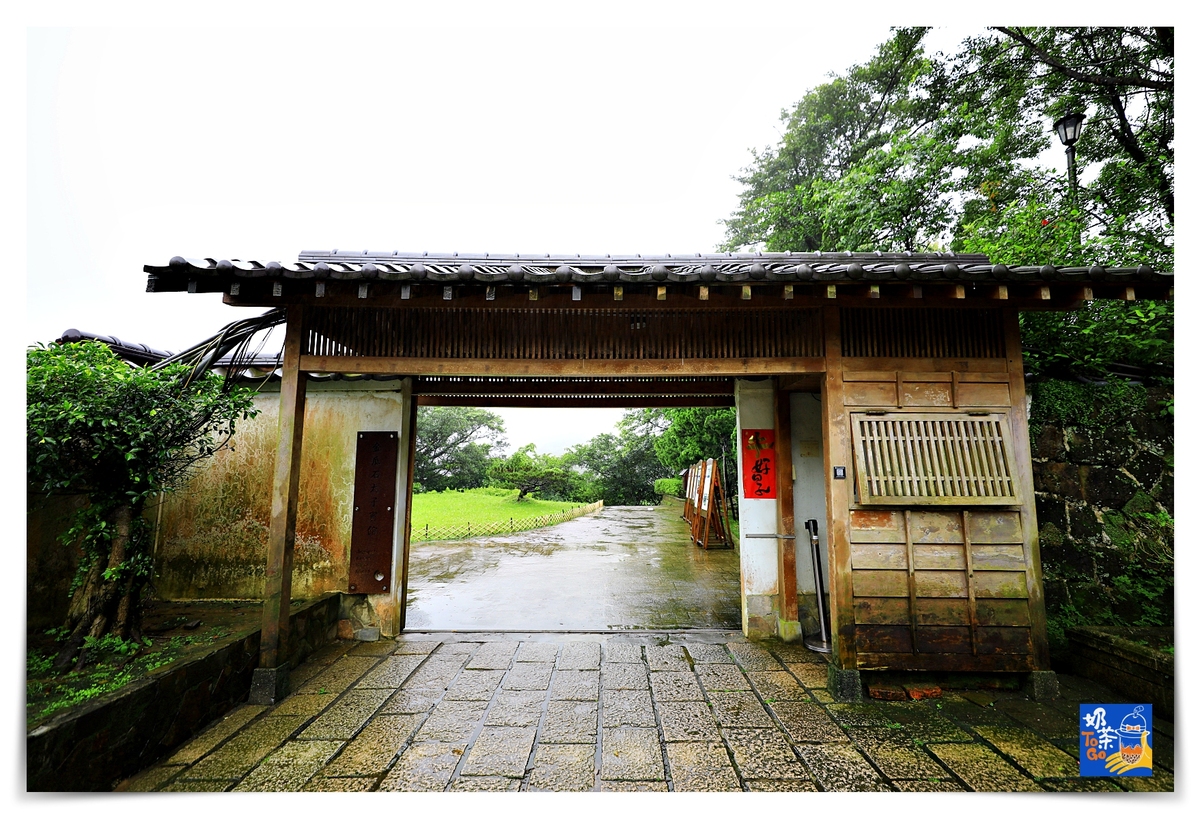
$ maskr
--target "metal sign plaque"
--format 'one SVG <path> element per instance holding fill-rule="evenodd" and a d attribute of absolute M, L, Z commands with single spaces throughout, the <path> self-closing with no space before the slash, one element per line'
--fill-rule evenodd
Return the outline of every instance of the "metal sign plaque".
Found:
<path fill-rule="evenodd" d="M 392 585 L 392 560 L 399 437 L 398 432 L 359 432 L 356 453 L 354 499 L 349 569 L 349 592 L 354 593 L 387 593 Z"/>

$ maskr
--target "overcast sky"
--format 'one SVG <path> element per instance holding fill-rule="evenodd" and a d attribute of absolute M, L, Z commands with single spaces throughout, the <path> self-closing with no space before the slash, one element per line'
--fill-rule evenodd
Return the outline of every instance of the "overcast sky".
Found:
<path fill-rule="evenodd" d="M 369 29 L 33 28 L 28 39 L 28 311 L 24 343 L 49 342 L 70 326 L 174 351 L 207 337 L 241 312 L 221 304 L 219 295 L 147 294 L 141 265 L 183 256 L 291 261 L 303 249 L 589 253 L 711 252 L 724 236 L 719 220 L 733 211 L 739 186 L 730 178 L 749 162 L 749 150 L 778 140 L 779 112 L 828 75 L 864 59 L 888 34 L 888 21 L 853 18 L 806 25 L 793 13 L 768 29 L 750 13 L 737 16 L 526 17 L 497 19 L 477 28 L 436 14 Z M 504 410 L 510 443 L 556 452 L 610 428 L 622 410 Z"/>
<path fill-rule="evenodd" d="M 123 4 L 115 15 L 69 4 L 75 14 L 31 15 L 27 43 L 27 314 L 20 345 L 50 341 L 72 327 L 175 351 L 210 335 L 243 312 L 220 304 L 220 295 L 146 294 L 142 264 L 165 264 L 173 255 L 288 261 L 305 249 L 559 253 L 711 252 L 724 237 L 720 220 L 733 212 L 739 187 L 731 177 L 750 162 L 750 149 L 775 143 L 780 135 L 779 113 L 833 73 L 868 59 L 894 23 L 947 22 L 934 36 L 934 46 L 949 48 L 981 26 L 930 10 L 880 13 L 869 3 L 817 11 L 804 3 L 605 3 L 602 11 L 564 12 L 574 4 L 426 4 L 379 16 L 380 5 L 353 4 L 361 13 L 322 18 L 302 3 L 287 6 L 295 15 L 267 16 L 255 4 L 214 4 L 206 17 L 165 16 L 161 5 Z M 513 446 L 532 440 L 555 452 L 610 428 L 620 409 L 559 416 L 513 410 L 504 412 Z"/>

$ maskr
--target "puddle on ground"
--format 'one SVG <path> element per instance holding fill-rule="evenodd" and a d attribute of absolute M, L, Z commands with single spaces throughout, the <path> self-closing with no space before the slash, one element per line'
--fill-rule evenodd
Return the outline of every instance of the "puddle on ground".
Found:
<path fill-rule="evenodd" d="M 740 628 L 739 563 L 735 550 L 703 550 L 690 543 L 688 526 L 674 507 L 614 507 L 549 528 L 500 537 L 461 541 L 413 544 L 410 553 L 409 602 L 406 617 L 407 629 L 586 630 L 613 629 Z"/>

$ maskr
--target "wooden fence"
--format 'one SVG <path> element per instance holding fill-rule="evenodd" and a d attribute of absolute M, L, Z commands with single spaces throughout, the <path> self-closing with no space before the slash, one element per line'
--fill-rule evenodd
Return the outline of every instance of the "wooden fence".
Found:
<path fill-rule="evenodd" d="M 426 525 L 412 530 L 411 542 L 467 539 L 477 537 L 502 535 L 554 525 L 595 511 L 603 507 L 603 500 L 591 504 L 579 506 L 550 514 L 526 518 L 511 518 L 507 521 L 490 522 L 481 524 L 467 523 L 455 526 L 438 527 Z"/>

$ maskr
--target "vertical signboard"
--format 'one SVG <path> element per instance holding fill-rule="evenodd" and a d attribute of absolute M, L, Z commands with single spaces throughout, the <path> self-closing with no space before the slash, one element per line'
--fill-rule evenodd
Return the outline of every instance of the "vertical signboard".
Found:
<path fill-rule="evenodd" d="M 746 499 L 775 499 L 777 495 L 775 437 L 774 429 L 743 429 L 741 433 L 743 495 Z"/>
<path fill-rule="evenodd" d="M 715 473 L 714 464 L 714 460 L 711 458 L 705 462 L 705 467 L 706 479 L 702 481 L 701 511 L 708 513 L 711 491 L 712 491 L 713 477 Z"/>
<path fill-rule="evenodd" d="M 399 436 L 397 432 L 359 432 L 357 443 L 350 557 L 348 573 L 349 590 L 353 593 L 386 593 L 391 583 L 392 559 Z"/>

